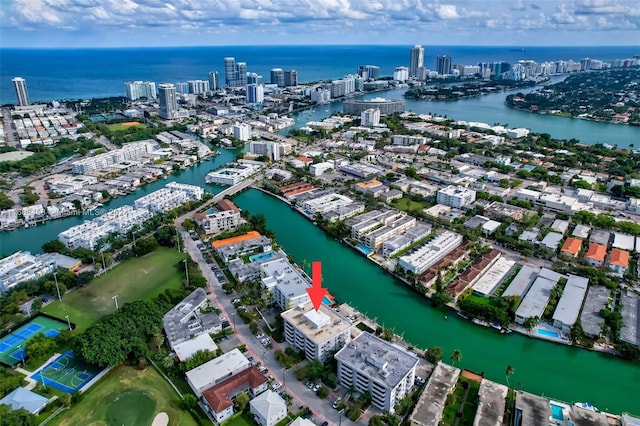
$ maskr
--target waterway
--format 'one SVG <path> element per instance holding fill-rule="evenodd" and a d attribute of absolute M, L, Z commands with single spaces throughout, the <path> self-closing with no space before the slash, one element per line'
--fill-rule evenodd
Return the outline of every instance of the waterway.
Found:
<path fill-rule="evenodd" d="M 421 114 L 435 114 L 459 120 L 482 122 L 492 125 L 498 123 L 513 128 L 523 127 L 539 133 L 549 133 L 553 138 L 566 139 L 577 138 L 581 143 L 594 144 L 599 143 L 615 145 L 621 148 L 627 148 L 633 143 L 636 147 L 640 138 L 640 127 L 591 121 L 579 119 L 530 113 L 509 108 L 504 102 L 507 95 L 519 92 L 526 93 L 539 89 L 534 87 L 501 92 L 477 97 L 443 102 L 406 100 L 406 110 Z M 322 119 L 336 112 L 342 112 L 342 100 L 323 105 L 319 105 L 310 110 L 295 113 L 293 117 L 296 121 L 294 128 L 299 128 L 303 126 L 309 121 Z M 402 99 L 406 88 L 365 94 L 356 98 L 369 99 L 376 97 L 383 97 L 389 99 Z M 553 77 L 552 82 L 561 80 L 566 77 Z"/>
<path fill-rule="evenodd" d="M 454 315 L 431 307 L 429 302 L 409 289 L 401 282 L 346 246 L 327 237 L 324 232 L 284 203 L 257 190 L 248 190 L 236 196 L 233 200 L 240 208 L 265 215 L 268 227 L 275 232 L 278 243 L 300 264 L 302 260 L 322 262 L 323 284 L 341 302 L 347 302 L 387 327 L 392 327 L 409 342 L 419 348 L 438 346 L 444 348 L 445 362 L 454 349 L 461 349 L 462 361 L 457 365 L 479 372 L 484 372 L 487 378 L 506 384 L 505 373 L 507 365 L 512 365 L 516 372 L 509 377 L 510 385 L 516 388 L 570 402 L 590 402 L 599 408 L 617 412 L 628 411 L 640 414 L 636 388 L 640 380 L 640 368 L 632 363 L 601 354 L 530 338 L 516 334 L 502 335 L 495 330 L 477 326 Z"/>
<path fill-rule="evenodd" d="M 171 175 L 168 179 L 161 179 L 139 188 L 129 194 L 116 198 L 105 203 L 102 209 L 97 209 L 95 214 L 101 214 L 104 210 L 113 209 L 129 204 L 133 204 L 136 199 L 161 188 L 170 182 L 177 182 L 205 187 L 208 192 L 215 193 L 221 192 L 224 188 L 219 186 L 205 184 L 205 176 L 208 172 L 234 160 L 239 150 L 228 150 L 220 149 L 220 154 L 191 167 Z M 42 252 L 41 247 L 43 243 L 57 238 L 58 234 L 87 220 L 95 219 L 96 215 L 84 211 L 83 214 L 71 216 L 61 219 L 47 221 L 43 224 L 9 231 L 0 232 L 0 258 L 19 250 L 28 250 L 34 253 Z"/>

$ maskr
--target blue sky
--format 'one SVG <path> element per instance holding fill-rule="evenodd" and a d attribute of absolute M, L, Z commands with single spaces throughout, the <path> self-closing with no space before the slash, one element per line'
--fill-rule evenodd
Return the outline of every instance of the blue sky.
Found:
<path fill-rule="evenodd" d="M 640 45 L 640 0 L 448 0 L 438 1 L 408 0 L 102 0 L 0 0 L 0 47 L 103 47 L 292 44 L 368 44 L 499 45 Z"/>

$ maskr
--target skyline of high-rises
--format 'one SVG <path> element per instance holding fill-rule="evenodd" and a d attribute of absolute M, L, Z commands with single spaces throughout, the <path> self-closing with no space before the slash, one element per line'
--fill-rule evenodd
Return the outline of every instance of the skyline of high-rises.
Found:
<path fill-rule="evenodd" d="M 21 77 L 16 77 L 12 79 L 15 90 L 19 106 L 26 106 L 30 104 L 29 99 L 26 83 L 25 79 Z"/>
<path fill-rule="evenodd" d="M 416 45 L 411 49 L 410 58 L 409 77 L 418 77 L 418 70 L 424 66 L 424 48 L 420 45 Z"/>
<path fill-rule="evenodd" d="M 219 73 L 216 71 L 211 71 L 209 74 L 209 88 L 211 91 L 215 91 L 219 89 Z"/>
<path fill-rule="evenodd" d="M 282 68 L 273 68 L 270 72 L 270 82 L 271 84 L 275 84 L 279 87 L 283 87 L 285 86 L 284 81 L 284 72 Z"/>
<path fill-rule="evenodd" d="M 439 76 L 440 75 L 447 75 L 451 74 L 452 64 L 452 58 L 449 56 L 444 55 L 441 55 L 437 56 L 436 66 L 436 70 Z"/>
<path fill-rule="evenodd" d="M 297 71 L 292 69 L 293 70 L 285 70 L 284 75 L 284 83 L 286 87 L 293 87 L 298 85 L 298 80 Z"/>
<path fill-rule="evenodd" d="M 125 87 L 126 93 L 127 98 L 132 101 L 137 100 L 142 98 L 153 99 L 157 99 L 156 90 L 156 86 L 155 82 L 149 81 L 131 81 L 125 83 Z"/>
<path fill-rule="evenodd" d="M 237 79 L 235 57 L 225 57 L 224 60 L 225 85 L 227 87 L 235 85 L 236 77 Z"/>

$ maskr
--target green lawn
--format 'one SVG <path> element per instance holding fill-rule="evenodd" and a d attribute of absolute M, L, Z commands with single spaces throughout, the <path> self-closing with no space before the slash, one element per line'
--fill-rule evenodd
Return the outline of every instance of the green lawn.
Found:
<path fill-rule="evenodd" d="M 112 131 L 119 131 L 126 130 L 133 127 L 144 127 L 144 125 L 140 123 L 135 124 L 127 125 L 120 123 L 116 123 L 114 124 L 110 124 L 106 126 Z"/>
<path fill-rule="evenodd" d="M 427 208 L 429 205 L 429 203 L 425 201 L 414 201 L 406 197 L 405 197 L 391 201 L 391 205 L 396 209 L 407 212 L 422 213 L 423 209 Z"/>
<path fill-rule="evenodd" d="M 133 367 L 122 365 L 115 368 L 84 394 L 81 400 L 69 410 L 63 411 L 49 424 L 62 426 L 89 425 L 107 425 L 111 426 L 128 425 L 150 425 L 155 415 L 161 412 L 166 412 L 169 417 L 169 425 L 192 426 L 198 425 L 188 412 L 182 411 L 180 407 L 180 398 L 170 386 L 156 371 L 153 367 L 147 367 L 144 371 Z"/>
<path fill-rule="evenodd" d="M 77 331 L 82 332 L 101 317 L 111 313 L 115 310 L 114 295 L 118 295 L 118 302 L 119 306 L 138 300 L 150 299 L 170 288 L 179 288 L 184 275 L 184 269 L 175 266 L 186 257 L 183 253 L 168 248 L 160 247 L 155 251 L 140 258 L 133 258 L 119 264 L 102 276 L 93 280 L 89 285 L 65 295 L 61 302 L 55 301 L 43 308 L 43 312 L 62 319 L 68 314 L 71 322 L 77 324 Z"/>
<path fill-rule="evenodd" d="M 471 426 L 473 423 L 478 404 L 479 383 L 470 380 L 464 377 L 460 377 L 456 385 L 453 393 L 447 397 L 447 403 L 444 409 L 441 424 L 448 426 L 453 426 L 458 418 L 457 414 L 462 404 L 462 416 L 459 421 L 458 426 Z M 464 399 L 466 389 L 461 384 L 467 382 L 469 389 L 466 399 Z"/>

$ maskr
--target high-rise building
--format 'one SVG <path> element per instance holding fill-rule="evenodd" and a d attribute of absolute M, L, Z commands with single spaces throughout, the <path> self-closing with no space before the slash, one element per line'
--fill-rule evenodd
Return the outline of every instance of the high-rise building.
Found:
<path fill-rule="evenodd" d="M 254 84 L 248 84 L 246 87 L 246 98 L 248 103 L 262 103 L 264 100 L 264 86 L 260 84 Z"/>
<path fill-rule="evenodd" d="M 26 106 L 30 104 L 26 83 L 25 79 L 21 77 L 16 77 L 12 79 L 16 93 L 16 96 L 19 106 Z"/>
<path fill-rule="evenodd" d="M 451 57 L 447 56 L 438 56 L 437 59 L 437 63 L 436 70 L 439 76 L 440 75 L 450 75 L 451 73 Z"/>
<path fill-rule="evenodd" d="M 215 91 L 219 89 L 219 75 L 217 71 L 213 71 L 209 73 L 209 88 L 211 91 Z"/>
<path fill-rule="evenodd" d="M 208 80 L 191 80 L 187 81 L 188 87 L 188 93 L 194 94 L 198 95 L 208 93 L 210 88 Z"/>
<path fill-rule="evenodd" d="M 188 82 L 176 82 L 175 84 L 176 92 L 181 94 L 185 94 L 189 93 L 189 86 Z"/>
<path fill-rule="evenodd" d="M 297 71 L 295 70 L 286 70 L 284 73 L 284 85 L 287 87 L 293 87 L 298 85 L 298 80 Z"/>
<path fill-rule="evenodd" d="M 380 78 L 380 67 L 373 65 L 361 65 L 358 69 L 358 74 L 362 79 L 367 80 L 374 80 Z"/>
<path fill-rule="evenodd" d="M 394 74 L 393 79 L 397 81 L 404 82 L 408 80 L 409 76 L 409 69 L 406 67 L 396 67 L 394 71 Z"/>
<path fill-rule="evenodd" d="M 247 74 L 247 84 L 262 84 L 263 82 L 262 76 L 256 73 L 251 72 Z"/>
<path fill-rule="evenodd" d="M 375 126 L 379 125 L 380 121 L 380 110 L 376 108 L 371 108 L 365 110 L 361 112 L 361 126 Z"/>
<path fill-rule="evenodd" d="M 225 57 L 224 60 L 225 84 L 227 86 L 232 86 L 236 85 L 237 76 L 235 58 L 231 57 Z"/>
<path fill-rule="evenodd" d="M 285 87 L 284 76 L 284 72 L 282 68 L 273 68 L 270 72 L 270 83 L 273 84 L 277 84 L 278 87 Z"/>
<path fill-rule="evenodd" d="M 410 62 L 409 73 L 410 77 L 418 77 L 418 68 L 423 67 L 424 63 L 424 48 L 420 45 L 415 45 L 411 50 L 410 58 Z"/>
<path fill-rule="evenodd" d="M 159 84 L 159 91 L 160 116 L 167 119 L 172 119 L 176 117 L 176 113 L 178 109 L 177 103 L 176 92 L 176 87 L 172 84 Z"/>
<path fill-rule="evenodd" d="M 246 62 L 238 62 L 236 65 L 236 86 L 246 86 L 247 84 L 247 66 Z"/>
<path fill-rule="evenodd" d="M 128 99 L 132 101 L 142 98 L 153 99 L 157 99 L 156 90 L 156 86 L 154 82 L 148 81 L 133 81 L 125 83 L 126 94 Z"/>

